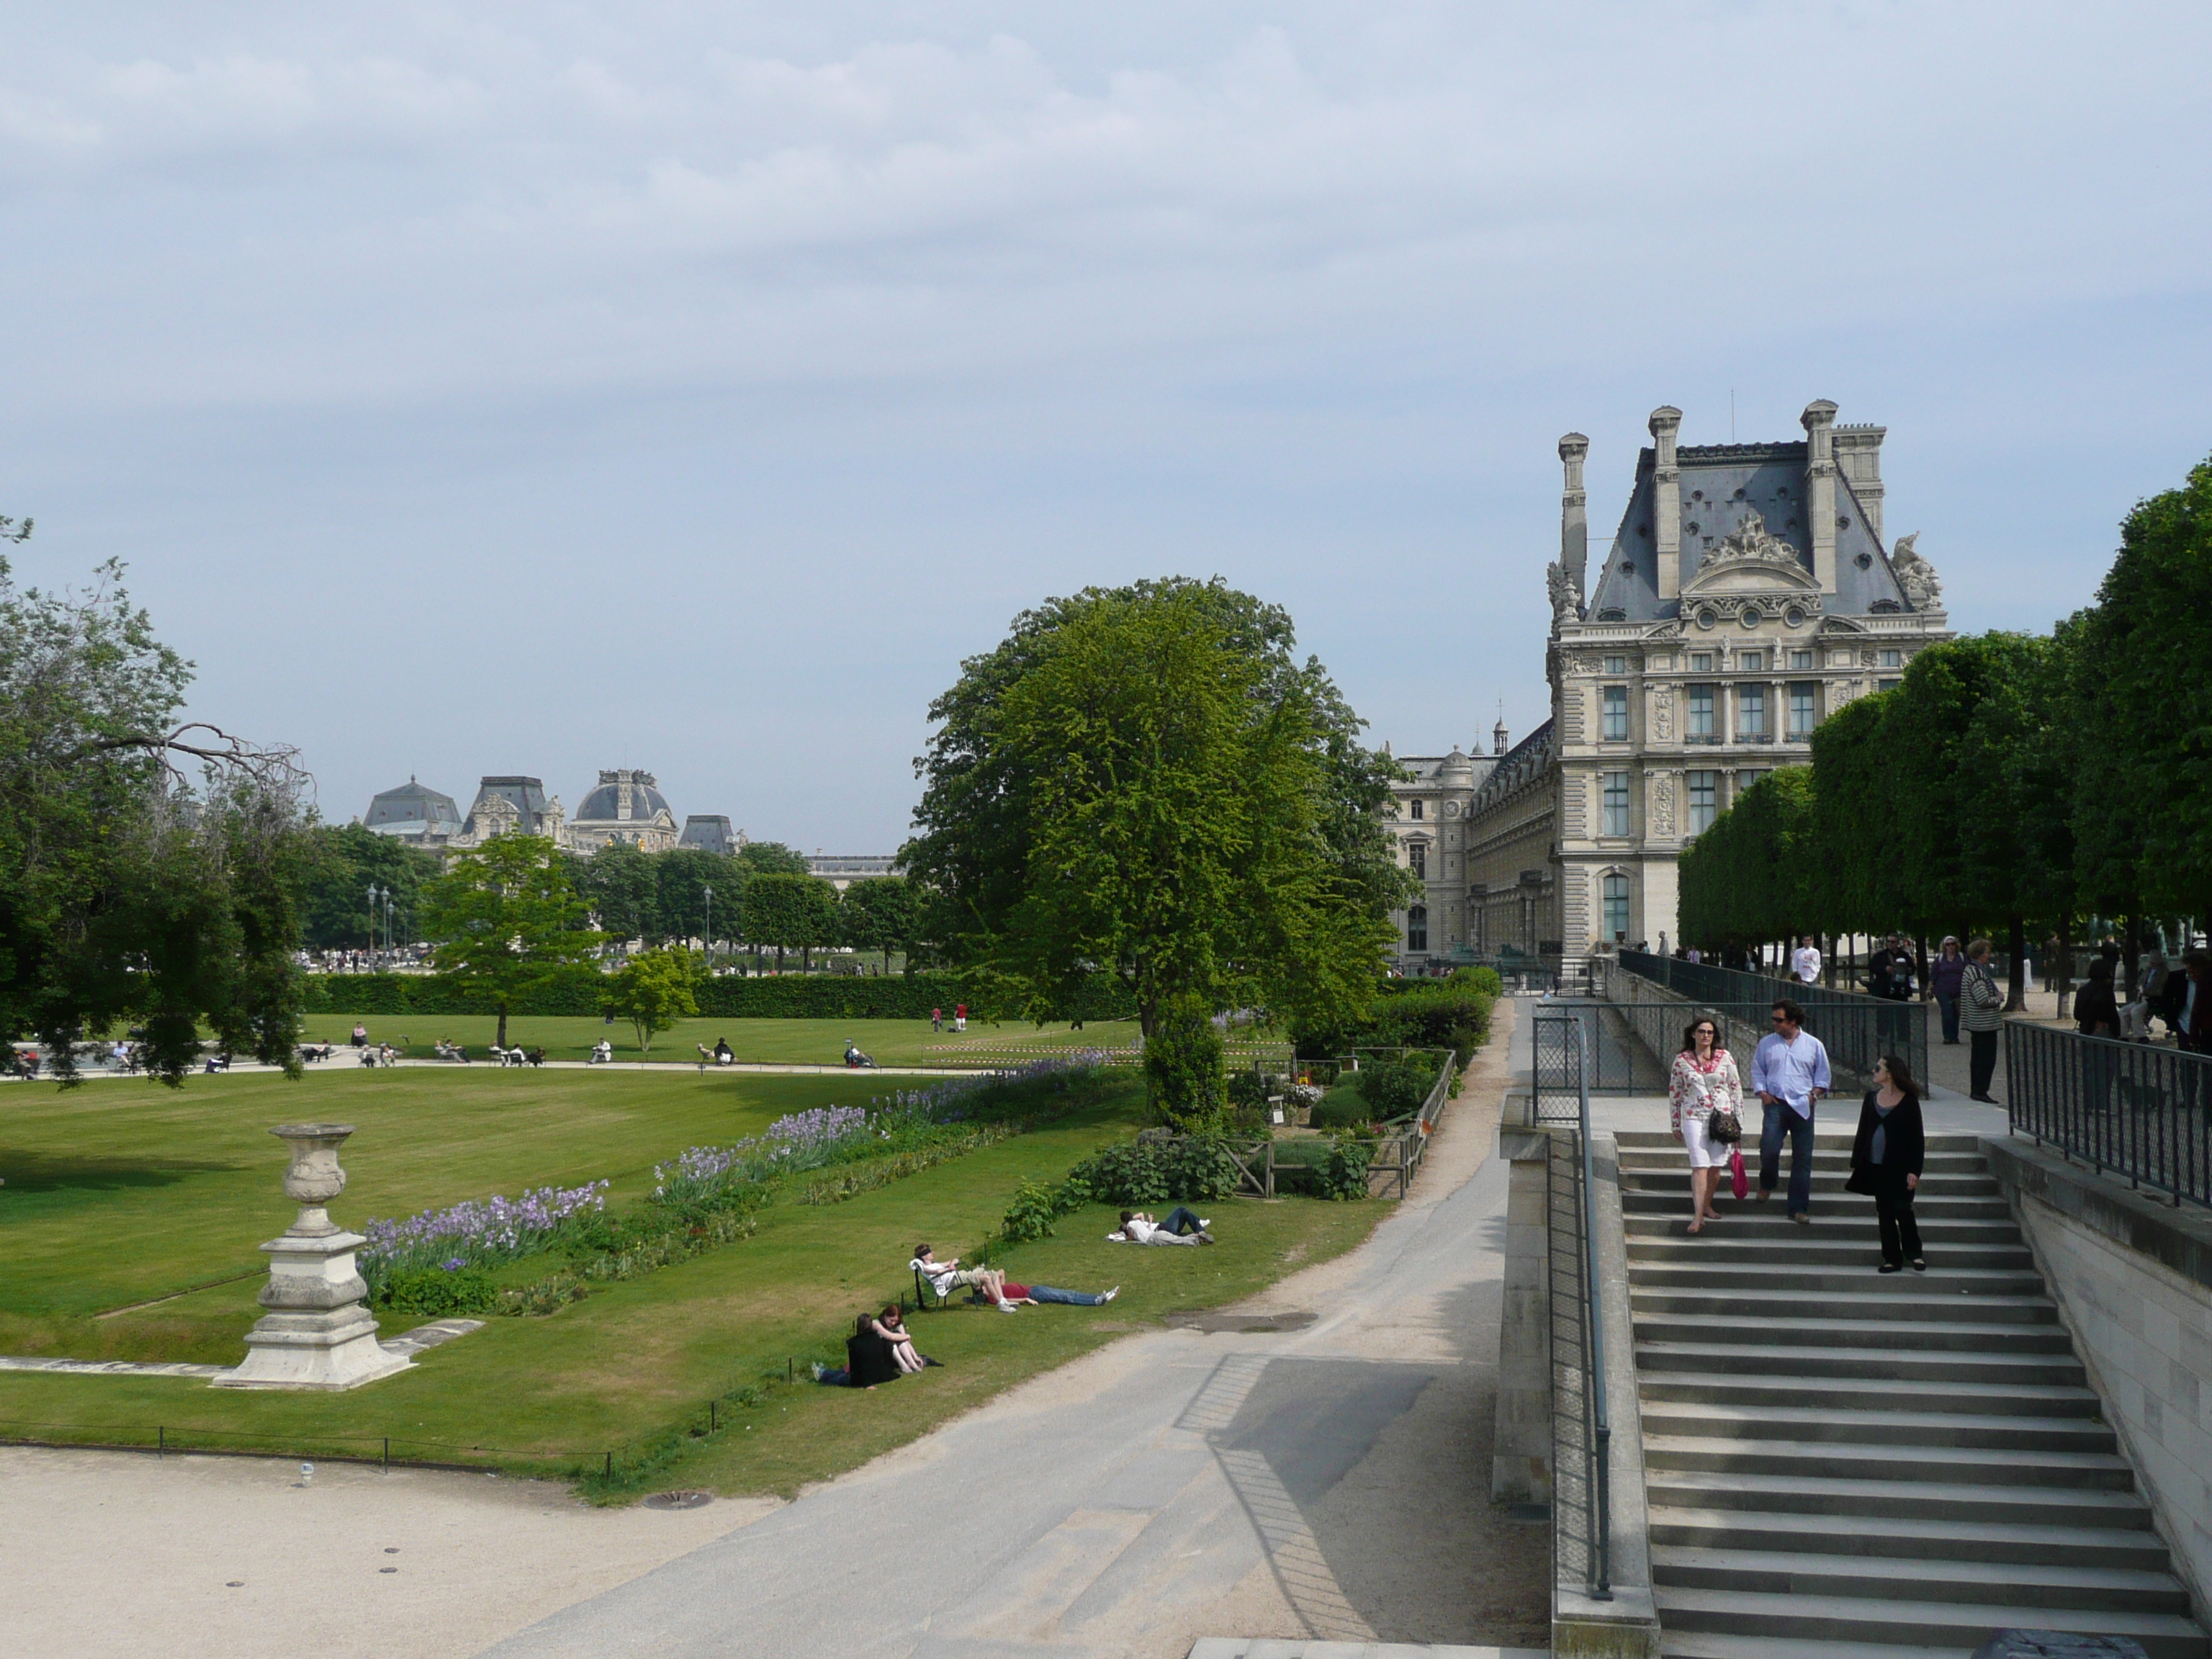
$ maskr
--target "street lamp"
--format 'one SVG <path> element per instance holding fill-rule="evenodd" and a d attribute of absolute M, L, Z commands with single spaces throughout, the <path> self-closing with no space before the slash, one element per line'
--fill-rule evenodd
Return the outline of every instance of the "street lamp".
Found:
<path fill-rule="evenodd" d="M 376 883 L 371 882 L 366 890 L 369 912 L 368 945 L 373 965 L 376 952 L 376 929 L 379 888 Z"/>
<path fill-rule="evenodd" d="M 702 884 L 705 903 L 705 920 L 702 934 L 702 946 L 707 960 L 707 971 L 711 977 L 712 972 L 711 930 L 711 909 L 713 890 L 710 884 Z"/>
<path fill-rule="evenodd" d="M 383 899 L 385 915 L 385 936 L 387 957 L 392 951 L 393 932 L 392 927 L 394 910 L 393 896 L 387 885 L 384 890 Z"/>

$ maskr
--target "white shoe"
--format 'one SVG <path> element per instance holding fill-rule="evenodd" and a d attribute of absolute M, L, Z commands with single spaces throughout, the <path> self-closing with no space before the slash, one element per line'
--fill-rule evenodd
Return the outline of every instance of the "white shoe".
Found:
<path fill-rule="evenodd" d="M 1109 1303 L 1118 1296 L 1120 1287 L 1116 1286 L 1102 1295 L 1100 1298 L 1100 1304 Z"/>
<path fill-rule="evenodd" d="M 1200 1222 L 1200 1226 L 1201 1231 L 1210 1230 L 1212 1224 L 1210 1219 L 1201 1218 Z"/>
<path fill-rule="evenodd" d="M 1013 1314 L 1018 1311 L 1017 1306 L 1010 1301 L 1001 1301 L 996 1304 L 1000 1311 L 1008 1314 Z"/>

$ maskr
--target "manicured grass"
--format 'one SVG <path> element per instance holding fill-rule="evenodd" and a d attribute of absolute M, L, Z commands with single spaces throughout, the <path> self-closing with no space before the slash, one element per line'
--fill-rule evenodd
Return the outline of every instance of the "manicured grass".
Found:
<path fill-rule="evenodd" d="M 1009 1386 L 1176 1309 L 1214 1305 L 1358 1243 L 1384 1212 L 1381 1204 L 1235 1200 L 1210 1206 L 1220 1245 L 1179 1252 L 1106 1244 L 1103 1208 L 1066 1218 L 1055 1237 L 1005 1254 L 1015 1279 L 1124 1293 L 1108 1309 L 959 1310 L 916 1317 L 922 1346 L 947 1366 L 871 1392 L 776 1386 L 747 1406 L 725 1407 L 708 1436 L 706 1401 L 841 1352 L 854 1314 L 910 1287 L 904 1264 L 919 1239 L 971 1256 L 1024 1178 L 1055 1179 L 1086 1152 L 1134 1127 L 1138 1086 L 1129 1079 L 1073 1117 L 836 1206 L 771 1205 L 755 1237 L 595 1294 L 547 1319 L 499 1318 L 391 1380 L 338 1396 L 228 1393 L 186 1379 L 0 1374 L 0 1434 L 113 1443 L 226 1431 L 309 1455 L 370 1451 L 390 1435 L 398 1455 L 578 1470 L 613 1451 L 623 1480 L 782 1492 L 849 1468 Z M 44 1332 L 70 1353 L 88 1336 L 118 1357 L 237 1358 L 258 1286 L 258 1243 L 281 1231 L 291 1212 L 277 1188 L 283 1152 L 265 1127 L 300 1117 L 356 1122 L 349 1192 L 332 1207 L 349 1224 L 496 1190 L 610 1176 L 618 1201 L 642 1195 L 653 1163 L 688 1145 L 753 1132 L 782 1111 L 866 1099 L 853 1079 L 735 1075 L 495 1073 L 358 1073 L 292 1085 L 273 1078 L 198 1079 L 181 1094 L 119 1082 L 74 1091 L 10 1091 L 0 1142 L 0 1352 Z M 94 1322 L 94 1310 L 241 1272 L 253 1275 L 142 1311 Z"/>
<path fill-rule="evenodd" d="M 884 1065 L 990 1067 L 1018 1063 L 1024 1058 L 1079 1048 L 1127 1048 L 1137 1041 L 1134 1021 L 1093 1021 L 1077 1032 L 1060 1024 L 1042 1030 L 1024 1023 L 988 1024 L 972 1019 L 966 1033 L 953 1032 L 949 1013 L 945 1031 L 933 1033 L 927 1019 L 694 1018 L 680 1021 L 676 1030 L 655 1036 L 649 1054 L 640 1052 L 630 1024 L 575 1017 L 514 1017 L 508 1022 L 509 1045 L 544 1048 L 550 1060 L 583 1060 L 602 1038 L 612 1042 L 617 1060 L 696 1062 L 697 1048 L 726 1039 L 740 1061 L 840 1066 L 848 1040 Z M 307 1041 L 344 1043 L 357 1020 L 367 1027 L 371 1041 L 404 1044 L 413 1055 L 428 1059 L 440 1039 L 465 1045 L 474 1060 L 482 1060 L 495 1036 L 497 1023 L 493 1016 L 383 1016 L 334 1013 L 307 1015 L 304 1024 Z"/>

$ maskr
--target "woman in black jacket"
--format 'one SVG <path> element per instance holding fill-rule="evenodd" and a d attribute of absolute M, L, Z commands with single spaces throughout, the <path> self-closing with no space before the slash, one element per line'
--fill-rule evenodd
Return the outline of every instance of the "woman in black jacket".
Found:
<path fill-rule="evenodd" d="M 1916 1273 L 1927 1268 L 1911 1205 L 1924 1164 L 1925 1136 L 1918 1097 L 1909 1069 L 1899 1058 L 1887 1055 L 1876 1065 L 1874 1087 L 1865 1094 L 1852 1153 L 1848 1190 L 1875 1197 L 1883 1260 L 1879 1271 L 1886 1274 L 1899 1272 L 1908 1258 Z"/>

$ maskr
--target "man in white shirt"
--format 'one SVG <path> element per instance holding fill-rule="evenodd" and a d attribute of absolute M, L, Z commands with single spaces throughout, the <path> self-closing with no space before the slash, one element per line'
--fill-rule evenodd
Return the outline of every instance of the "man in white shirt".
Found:
<path fill-rule="evenodd" d="M 1792 971 L 1801 983 L 1810 985 L 1816 981 L 1821 970 L 1822 957 L 1811 935 L 1802 936 L 1800 946 L 1792 956 Z"/>
<path fill-rule="evenodd" d="M 1791 1164 L 1786 1208 L 1792 1221 L 1808 1225 L 1809 1195 L 1814 1152 L 1815 1103 L 1830 1091 L 1832 1079 L 1828 1057 L 1820 1040 L 1802 1030 L 1803 1012 L 1794 1001 L 1779 998 L 1771 1006 L 1773 1030 L 1761 1039 L 1754 1054 L 1751 1083 L 1765 1108 L 1760 1144 L 1759 1201 L 1768 1200 L 1778 1182 L 1781 1144 L 1785 1133 L 1791 1141 Z"/>

